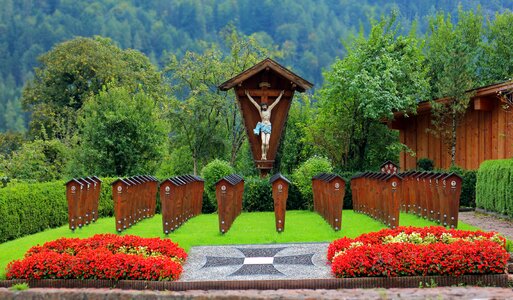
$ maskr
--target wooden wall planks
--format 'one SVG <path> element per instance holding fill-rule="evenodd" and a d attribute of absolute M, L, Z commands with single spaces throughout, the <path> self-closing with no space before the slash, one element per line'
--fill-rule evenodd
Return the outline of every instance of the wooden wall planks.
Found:
<path fill-rule="evenodd" d="M 471 105 L 461 121 L 457 131 L 456 164 L 466 169 L 477 169 L 482 161 L 489 159 L 513 158 L 513 109 L 505 110 L 502 104 L 494 101 L 493 109 L 489 111 L 476 111 Z M 405 152 L 400 154 L 400 165 L 402 170 L 415 169 L 418 158 L 428 157 L 433 160 L 436 168 L 447 169 L 450 165 L 450 146 L 427 129 L 431 127 L 431 114 L 428 112 L 406 118 L 407 125 L 400 129 L 400 141 L 405 144 L 416 153 L 415 157 Z"/>

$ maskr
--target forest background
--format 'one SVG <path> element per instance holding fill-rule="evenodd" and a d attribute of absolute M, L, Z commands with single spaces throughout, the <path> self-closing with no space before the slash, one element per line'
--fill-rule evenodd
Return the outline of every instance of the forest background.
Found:
<path fill-rule="evenodd" d="M 433 126 L 451 150 L 451 126 L 468 105 L 469 89 L 513 78 L 513 0 L 427 1 L 327 0 L 243 1 L 224 0 L 172 1 L 144 1 L 0 0 L 0 138 L 1 172 L 13 180 L 46 181 L 85 175 L 120 176 L 148 173 L 164 177 L 188 173 L 199 173 L 208 163 L 218 159 L 226 161 L 225 167 L 246 176 L 257 175 L 233 94 L 217 91 L 218 85 L 269 55 L 315 85 L 314 90 L 306 95 L 297 95 L 291 109 L 276 163 L 276 171 L 301 177 L 318 170 L 349 172 L 374 169 L 385 160 L 397 161 L 399 151 L 409 151 L 397 140 L 397 133 L 380 122 L 399 110 L 414 113 L 417 101 L 448 97 L 455 100 L 449 108 L 438 107 Z M 314 168 L 306 173 L 300 168 Z"/>

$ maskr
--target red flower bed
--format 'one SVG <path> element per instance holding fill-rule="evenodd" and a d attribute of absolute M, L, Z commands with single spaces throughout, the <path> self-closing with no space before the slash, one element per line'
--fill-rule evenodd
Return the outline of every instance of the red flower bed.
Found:
<path fill-rule="evenodd" d="M 63 238 L 46 243 L 42 246 L 36 246 L 29 249 L 22 260 L 14 261 L 8 264 L 7 279 L 104 279 L 119 280 L 123 279 L 144 280 L 175 280 L 180 277 L 182 270 L 182 264 L 187 257 L 185 251 L 176 244 L 169 240 L 157 238 L 142 238 L 135 236 L 119 236 L 111 234 L 97 235 L 87 239 L 69 238 Z"/>
<path fill-rule="evenodd" d="M 354 239 L 344 238 L 335 241 L 328 246 L 328 258 L 332 263 L 332 272 L 338 277 L 412 276 L 439 275 L 487 274 L 504 273 L 509 255 L 505 249 L 505 239 L 494 233 L 476 232 L 446 229 L 442 227 L 417 228 L 409 227 L 400 227 L 396 229 L 386 229 L 378 232 L 365 234 Z"/>

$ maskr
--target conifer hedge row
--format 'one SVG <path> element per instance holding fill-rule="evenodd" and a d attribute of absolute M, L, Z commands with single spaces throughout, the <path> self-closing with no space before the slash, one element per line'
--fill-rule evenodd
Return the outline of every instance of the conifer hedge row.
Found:
<path fill-rule="evenodd" d="M 513 159 L 503 159 L 501 160 L 490 160 L 486 161 L 481 164 L 477 174 L 476 193 L 476 206 L 483 209 L 511 216 L 513 216 Z"/>
<path fill-rule="evenodd" d="M 0 243 L 15 239 L 30 234 L 36 233 L 47 229 L 61 226 L 67 224 L 68 220 L 68 212 L 64 181 L 52 181 L 54 182 L 36 183 L 29 183 L 19 182 L 10 184 L 5 188 L 0 189 Z M 99 217 L 113 216 L 113 204 L 110 184 L 115 180 L 112 178 L 102 178 L 103 182 L 99 203 Z"/>

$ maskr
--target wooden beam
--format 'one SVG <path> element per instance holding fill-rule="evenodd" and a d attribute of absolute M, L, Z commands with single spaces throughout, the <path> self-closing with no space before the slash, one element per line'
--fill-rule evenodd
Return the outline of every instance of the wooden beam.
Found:
<path fill-rule="evenodd" d="M 494 100 L 489 97 L 475 97 L 473 100 L 473 104 L 474 110 L 479 111 L 492 111 L 494 107 Z"/>
<path fill-rule="evenodd" d="M 396 130 L 404 130 L 404 129 L 406 125 L 405 123 L 406 123 L 405 119 L 393 119 L 395 120 L 387 121 L 387 124 L 388 128 Z"/>
<path fill-rule="evenodd" d="M 263 89 L 247 89 L 247 90 L 252 97 L 262 97 L 266 95 L 266 96 L 271 97 L 278 97 L 280 94 L 282 90 L 272 89 L 268 89 L 264 91 Z M 246 90 L 240 87 L 237 91 L 238 96 L 245 96 L 245 92 Z M 293 93 L 292 91 L 285 91 L 284 96 L 285 97 L 292 97 Z"/>

